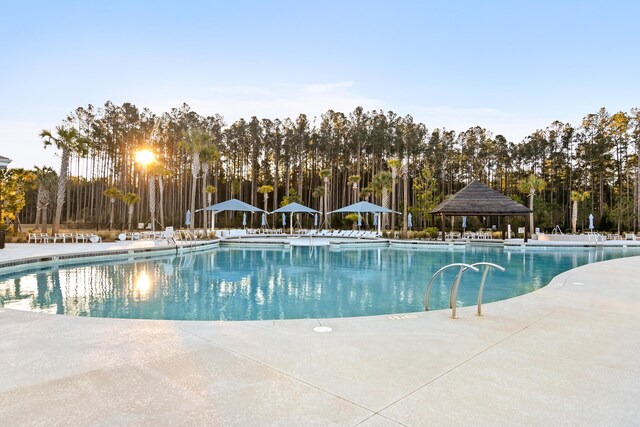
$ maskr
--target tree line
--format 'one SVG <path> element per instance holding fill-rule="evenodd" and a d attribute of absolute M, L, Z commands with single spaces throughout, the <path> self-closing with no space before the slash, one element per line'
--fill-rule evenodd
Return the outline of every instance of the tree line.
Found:
<path fill-rule="evenodd" d="M 368 200 L 402 212 L 384 220 L 386 228 L 406 228 L 406 214 L 412 213 L 414 228 L 435 226 L 428 210 L 475 179 L 525 204 L 527 197 L 534 207 L 536 227 L 549 231 L 555 227 L 585 229 L 588 215 L 593 213 L 597 230 L 637 230 L 640 213 L 640 169 L 638 150 L 640 143 L 640 108 L 613 114 L 604 109 L 586 115 L 580 124 L 554 122 L 516 143 L 477 125 L 461 132 L 439 128 L 428 129 L 425 124 L 416 122 L 411 115 L 401 116 L 391 111 L 357 109 L 347 114 L 330 110 L 313 119 L 301 114 L 294 118 L 270 119 L 253 117 L 226 123 L 221 115 L 202 116 L 185 104 L 160 115 L 126 102 L 120 106 L 107 101 L 102 107 L 80 107 L 66 117 L 58 128 L 40 133 L 44 146 L 61 150 L 61 168 L 57 171 L 44 167 L 34 168 L 35 184 L 25 189 L 26 206 L 22 212 L 22 221 L 46 229 L 48 223 L 105 228 L 125 229 L 136 223 L 152 224 L 156 227 L 184 226 L 187 209 L 191 214 L 191 227 L 202 227 L 210 220 L 200 208 L 232 198 L 271 210 L 294 200 L 325 213 L 360 200 Z M 154 153 L 155 161 L 146 166 L 136 160 L 136 154 L 144 148 Z M 239 215 L 217 215 L 216 224 L 239 226 Z M 342 227 L 344 218 L 333 214 L 323 226 Z"/>

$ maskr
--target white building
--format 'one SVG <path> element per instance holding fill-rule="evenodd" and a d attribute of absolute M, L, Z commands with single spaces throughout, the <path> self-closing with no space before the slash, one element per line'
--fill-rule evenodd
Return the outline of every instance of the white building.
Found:
<path fill-rule="evenodd" d="M 1 156 L 0 157 L 0 170 L 2 170 L 7 169 L 7 168 L 9 164 L 12 160 L 8 158 Z"/>

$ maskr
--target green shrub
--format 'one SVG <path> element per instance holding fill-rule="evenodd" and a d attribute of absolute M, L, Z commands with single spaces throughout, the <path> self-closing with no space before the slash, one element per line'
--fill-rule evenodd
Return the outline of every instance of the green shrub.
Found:
<path fill-rule="evenodd" d="M 424 231 L 427 236 L 432 239 L 437 239 L 438 237 L 440 232 L 438 228 L 434 227 L 427 227 Z"/>

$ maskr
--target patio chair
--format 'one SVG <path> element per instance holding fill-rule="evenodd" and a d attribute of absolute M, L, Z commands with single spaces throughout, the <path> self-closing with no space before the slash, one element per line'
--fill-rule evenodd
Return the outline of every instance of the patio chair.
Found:
<path fill-rule="evenodd" d="M 46 233 L 40 235 L 40 239 L 41 243 L 48 243 L 55 240 L 53 236 L 50 236 Z"/>

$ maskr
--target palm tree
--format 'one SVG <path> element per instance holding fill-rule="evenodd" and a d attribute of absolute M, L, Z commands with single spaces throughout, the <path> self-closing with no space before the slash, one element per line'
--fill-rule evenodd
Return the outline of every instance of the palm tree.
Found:
<path fill-rule="evenodd" d="M 207 206 L 211 204 L 211 194 L 215 191 L 208 191 L 208 188 L 213 186 L 207 185 L 207 176 L 211 167 L 216 163 L 220 156 L 217 148 L 214 145 L 204 146 L 200 153 L 200 158 L 202 174 L 202 201 L 203 207 Z M 206 228 L 208 223 L 207 216 L 209 211 L 203 208 L 203 228 Z"/>
<path fill-rule="evenodd" d="M 201 169 L 200 153 L 204 147 L 210 144 L 212 136 L 202 129 L 194 127 L 183 133 L 182 136 L 182 141 L 179 142 L 179 147 L 185 150 L 191 157 L 191 172 L 192 176 L 191 199 L 190 208 L 191 212 L 195 212 L 196 208 L 196 192 L 198 175 Z M 195 221 L 191 221 L 190 227 L 191 232 L 195 230 Z"/>
<path fill-rule="evenodd" d="M 208 185 L 205 187 L 206 197 L 206 206 L 208 206 L 212 205 L 212 196 L 217 192 L 217 188 L 213 185 Z M 208 222 L 207 223 L 208 219 L 209 218 L 205 217 L 205 227 L 207 226 Z"/>
<path fill-rule="evenodd" d="M 357 198 L 358 190 L 358 185 L 360 181 L 360 176 L 358 175 L 352 175 L 348 177 L 348 182 L 352 184 L 353 196 L 353 201 L 354 203 L 358 201 L 358 196 Z"/>
<path fill-rule="evenodd" d="M 381 195 L 382 201 L 382 206 L 389 209 L 389 191 L 392 187 L 393 180 L 391 172 L 383 171 L 374 176 L 372 183 L 374 192 Z M 384 228 L 389 226 L 388 217 L 386 213 L 382 215 L 382 222 L 381 226 Z"/>
<path fill-rule="evenodd" d="M 403 188 L 404 203 L 403 204 L 403 235 L 407 237 L 408 227 L 408 209 L 409 199 L 408 182 L 409 178 L 408 173 L 408 163 L 409 162 L 405 161 L 402 166 L 402 174 L 404 187 Z"/>
<path fill-rule="evenodd" d="M 62 210 L 65 200 L 66 185 L 68 177 L 69 162 L 71 154 L 76 153 L 82 156 L 86 155 L 90 142 L 88 139 L 80 136 L 75 128 L 65 128 L 61 126 L 56 128 L 56 137 L 48 130 L 42 130 L 40 136 L 43 140 L 45 148 L 51 145 L 55 145 L 58 149 L 62 150 L 60 172 L 58 178 L 58 183 L 56 201 L 56 208 L 52 230 L 52 233 L 58 233 L 62 214 Z"/>
<path fill-rule="evenodd" d="M 332 175 L 331 170 L 327 169 L 324 169 L 319 172 L 320 177 L 323 181 L 324 186 L 323 197 L 323 212 L 324 218 L 322 228 L 326 227 L 330 229 L 330 225 L 328 221 L 328 206 L 329 192 L 328 188 L 330 179 Z"/>
<path fill-rule="evenodd" d="M 368 201 L 371 196 L 373 193 L 374 192 L 372 188 L 368 186 L 368 187 L 363 188 L 360 193 L 360 197 L 366 201 Z"/>
<path fill-rule="evenodd" d="M 170 172 L 162 162 L 157 161 L 148 166 L 148 171 L 150 176 L 149 191 L 149 208 L 151 216 L 151 221 L 155 222 L 156 193 L 155 188 L 155 179 L 157 176 L 158 182 L 158 191 L 159 199 L 158 203 L 159 211 L 159 220 L 161 228 L 164 229 L 164 177 L 169 176 Z"/>
<path fill-rule="evenodd" d="M 116 199 L 121 198 L 122 194 L 120 190 L 115 187 L 111 187 L 103 192 L 103 195 L 109 198 L 110 208 L 109 231 L 111 231 L 113 226 L 114 220 L 114 206 Z"/>
<path fill-rule="evenodd" d="M 269 185 L 262 185 L 258 190 L 259 193 L 263 194 L 264 198 L 264 210 L 267 211 L 268 193 L 272 192 L 274 190 L 273 186 Z M 265 217 L 265 221 L 267 221 L 266 215 Z"/>
<path fill-rule="evenodd" d="M 578 207 L 578 203 L 586 200 L 589 196 L 589 192 L 585 191 L 586 192 L 572 191 L 571 194 L 571 201 L 573 202 L 572 209 L 572 231 L 575 235 L 577 231 Z"/>
<path fill-rule="evenodd" d="M 35 229 L 41 228 L 42 233 L 46 233 L 48 220 L 47 209 L 50 199 L 51 192 L 54 188 L 57 180 L 57 174 L 52 168 L 45 166 L 40 168 L 36 166 L 34 167 L 37 183 L 36 215 L 35 224 Z"/>
<path fill-rule="evenodd" d="M 546 183 L 543 179 L 539 178 L 533 174 L 529 175 L 529 176 L 518 181 L 518 188 L 520 192 L 528 193 L 529 199 L 529 207 L 532 211 L 530 214 L 530 232 L 534 234 L 534 224 L 533 207 L 534 197 L 536 193 L 541 191 L 546 187 Z"/>
<path fill-rule="evenodd" d="M 323 206 L 324 188 L 325 187 L 320 186 L 316 186 L 318 187 L 315 187 L 312 193 L 312 197 L 315 198 L 319 199 L 318 206 L 318 208 L 319 206 L 321 211 L 321 206 Z"/>
<path fill-rule="evenodd" d="M 134 204 L 140 201 L 140 197 L 135 193 L 130 192 L 123 195 L 122 199 L 128 207 L 128 231 L 132 231 L 132 220 L 134 209 Z"/>
<path fill-rule="evenodd" d="M 156 208 L 157 204 L 156 189 L 156 176 L 158 173 L 162 173 L 163 166 L 156 161 L 146 166 L 148 175 L 148 204 L 150 217 L 150 221 L 152 225 L 152 231 L 155 231 L 156 221 Z"/>
<path fill-rule="evenodd" d="M 396 210 L 396 181 L 398 176 L 399 168 L 401 165 L 401 161 L 397 159 L 391 159 L 387 162 L 391 170 L 392 180 L 392 187 L 391 185 L 392 195 L 391 197 L 392 201 L 392 205 L 391 209 L 395 212 Z M 391 216 L 391 230 L 394 231 L 395 229 L 395 213 L 392 213 Z"/>

